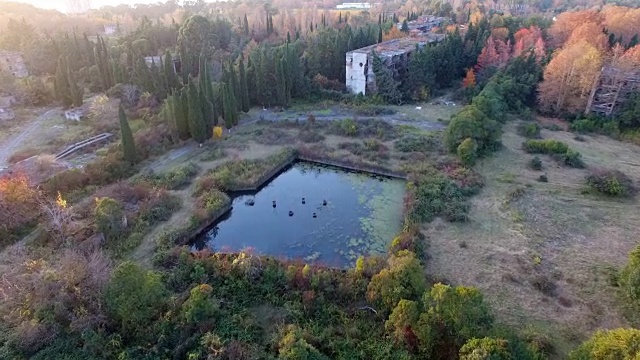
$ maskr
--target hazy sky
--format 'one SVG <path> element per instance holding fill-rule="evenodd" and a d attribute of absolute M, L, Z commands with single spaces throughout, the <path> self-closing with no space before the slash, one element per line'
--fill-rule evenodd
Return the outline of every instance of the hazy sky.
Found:
<path fill-rule="evenodd" d="M 68 0 L 8 0 L 13 1 L 31 4 L 37 7 L 49 9 L 55 9 L 63 12 L 67 12 L 69 7 L 68 4 L 72 1 Z M 98 8 L 102 6 L 111 5 L 113 6 L 121 4 L 127 4 L 131 5 L 136 4 L 145 4 L 150 3 L 163 2 L 167 0 L 89 0 L 91 4 L 91 8 Z"/>

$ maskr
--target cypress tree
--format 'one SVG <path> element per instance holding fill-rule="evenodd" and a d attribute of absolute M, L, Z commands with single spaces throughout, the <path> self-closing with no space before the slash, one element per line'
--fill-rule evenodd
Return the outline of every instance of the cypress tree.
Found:
<path fill-rule="evenodd" d="M 404 21 L 403 19 L 402 25 L 400 30 L 403 32 L 407 33 L 409 30 L 408 23 L 406 19 Z"/>
<path fill-rule="evenodd" d="M 338 23 L 341 24 L 342 22 L 342 16 L 341 12 L 339 12 L 339 16 Z"/>
<path fill-rule="evenodd" d="M 235 110 L 231 101 L 231 93 L 226 83 L 222 83 L 220 91 L 221 92 L 223 107 L 223 116 L 226 128 L 229 129 L 234 126 L 234 121 L 233 117 Z"/>
<path fill-rule="evenodd" d="M 167 87 L 169 91 L 176 89 L 178 86 L 178 80 L 176 76 L 174 67 L 173 58 L 169 49 L 167 49 L 165 53 L 164 60 L 164 76 L 166 80 Z"/>
<path fill-rule="evenodd" d="M 176 117 L 176 125 L 178 130 L 178 134 L 180 138 L 184 140 L 188 139 L 191 135 L 191 131 L 189 125 L 189 109 L 188 90 L 188 86 L 184 86 L 179 92 L 176 96 L 176 105 L 174 109 L 174 113 Z"/>
<path fill-rule="evenodd" d="M 242 108 L 241 100 L 242 96 L 241 94 L 242 90 L 240 89 L 239 80 L 236 74 L 235 69 L 232 63 L 229 63 L 228 81 L 228 85 L 232 95 L 233 95 L 232 99 L 234 103 L 236 111 L 240 111 Z"/>
<path fill-rule="evenodd" d="M 382 27 L 379 27 L 378 36 L 378 43 L 381 43 L 383 40 L 383 34 Z"/>
<path fill-rule="evenodd" d="M 67 71 L 69 70 L 62 55 L 58 58 L 58 62 L 54 81 L 54 89 L 55 95 L 57 100 L 61 101 L 67 107 L 71 105 L 71 100 L 68 78 Z"/>
<path fill-rule="evenodd" d="M 287 32 L 287 43 L 288 45 L 291 41 L 290 32 Z"/>
<path fill-rule="evenodd" d="M 206 141 L 208 137 L 207 125 L 204 119 L 203 108 L 197 86 L 194 79 L 190 77 L 188 85 L 188 107 L 189 111 L 188 116 L 188 121 L 190 133 L 193 139 L 200 143 Z"/>
<path fill-rule="evenodd" d="M 248 21 L 246 13 L 244 16 L 243 25 L 243 31 L 246 37 L 247 36 L 249 35 L 249 26 Z"/>
<path fill-rule="evenodd" d="M 286 83 L 285 72 L 282 59 L 276 62 L 276 100 L 278 104 L 282 106 L 286 106 Z"/>
<path fill-rule="evenodd" d="M 74 73 L 70 70 L 68 62 L 67 64 L 67 75 L 69 86 L 70 105 L 76 106 L 77 107 L 83 105 L 83 89 L 77 84 Z"/>
<path fill-rule="evenodd" d="M 184 42 L 181 42 L 180 45 L 179 49 L 181 64 L 181 69 L 183 84 L 187 84 L 189 75 L 191 70 L 188 65 L 190 61 L 189 55 L 187 52 Z"/>
<path fill-rule="evenodd" d="M 378 21 L 378 25 L 381 25 L 382 23 L 382 14 L 379 14 Z"/>
<path fill-rule="evenodd" d="M 627 47 L 627 49 L 629 49 L 638 45 L 639 41 L 639 35 L 636 33 L 632 38 L 629 43 Z"/>
<path fill-rule="evenodd" d="M 215 116 L 214 106 L 212 102 L 212 97 L 209 91 L 211 84 L 209 77 L 208 71 L 208 67 L 205 59 L 201 54 L 199 64 L 199 89 L 200 101 L 202 108 L 204 120 L 207 126 L 207 133 L 211 133 L 212 128 L 216 121 Z"/>
<path fill-rule="evenodd" d="M 247 77 L 245 72 L 244 61 L 243 57 L 241 55 L 239 65 L 240 87 L 241 99 L 241 105 L 242 111 L 246 113 L 250 110 L 250 105 L 249 94 L 248 90 Z"/>
<path fill-rule="evenodd" d="M 136 153 L 134 139 L 130 128 L 128 122 L 123 106 L 120 103 L 119 110 L 119 118 L 121 134 L 121 140 L 123 152 L 123 156 L 125 160 L 132 164 L 136 162 Z"/>

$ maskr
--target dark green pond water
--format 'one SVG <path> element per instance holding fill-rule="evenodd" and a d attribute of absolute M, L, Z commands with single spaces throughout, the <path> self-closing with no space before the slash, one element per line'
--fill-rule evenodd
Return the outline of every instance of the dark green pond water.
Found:
<path fill-rule="evenodd" d="M 194 249 L 201 249 L 206 246 L 215 251 L 227 252 L 250 249 L 256 253 L 281 257 L 303 259 L 308 262 L 315 262 L 337 267 L 352 266 L 359 255 L 385 253 L 394 236 L 400 231 L 402 219 L 402 206 L 405 189 L 405 181 L 375 176 L 302 162 L 298 162 L 275 178 L 257 193 L 237 196 L 233 201 L 233 208 L 216 224 L 197 238 L 192 244 Z M 272 206 L 275 199 L 276 207 Z"/>

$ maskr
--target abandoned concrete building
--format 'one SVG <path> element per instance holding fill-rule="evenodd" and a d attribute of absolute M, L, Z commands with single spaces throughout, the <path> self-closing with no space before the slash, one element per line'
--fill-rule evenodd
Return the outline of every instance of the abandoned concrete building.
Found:
<path fill-rule="evenodd" d="M 21 78 L 28 76 L 28 72 L 23 58 L 21 53 L 12 51 L 0 50 L 0 70 L 9 74 L 16 77 Z"/>
<path fill-rule="evenodd" d="M 154 65 L 158 67 L 159 67 L 163 66 L 165 58 L 165 54 L 161 56 L 148 56 L 144 58 L 146 65 L 150 68 Z M 181 64 L 180 59 L 176 54 L 172 55 L 174 73 L 178 73 L 180 72 Z"/>
<path fill-rule="evenodd" d="M 396 76 L 400 76 L 407 68 L 411 55 L 417 48 L 421 48 L 430 43 L 438 42 L 444 40 L 445 34 L 425 33 L 421 33 L 413 32 L 412 36 L 399 39 L 390 40 L 366 47 L 351 51 L 346 54 L 346 84 L 347 90 L 353 94 L 371 95 L 376 93 L 376 86 L 375 77 L 372 66 L 374 53 L 381 57 L 385 66 L 392 69 Z"/>
<path fill-rule="evenodd" d="M 591 113 L 603 116 L 610 116 L 620 109 L 620 107 L 630 96 L 634 92 L 640 92 L 640 68 L 624 70 L 610 65 L 605 65 L 601 70 L 596 81 L 595 81 L 585 110 L 585 114 Z"/>
<path fill-rule="evenodd" d="M 411 21 L 407 23 L 409 31 L 414 31 L 416 30 L 422 32 L 429 32 L 433 29 L 442 25 L 448 18 L 442 17 L 438 17 L 431 15 L 423 15 L 419 16 L 417 20 Z M 402 28 L 402 23 L 395 24 L 399 30 Z"/>

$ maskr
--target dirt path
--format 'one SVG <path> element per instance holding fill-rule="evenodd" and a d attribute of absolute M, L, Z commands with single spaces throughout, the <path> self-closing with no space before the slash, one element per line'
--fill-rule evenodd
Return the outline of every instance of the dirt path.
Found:
<path fill-rule="evenodd" d="M 46 111 L 31 121 L 20 133 L 15 136 L 11 137 L 4 142 L 0 144 L 0 170 L 5 168 L 9 165 L 8 162 L 9 157 L 33 134 L 42 127 L 44 121 L 45 121 L 54 113 L 61 110 L 57 108 L 53 108 Z"/>

